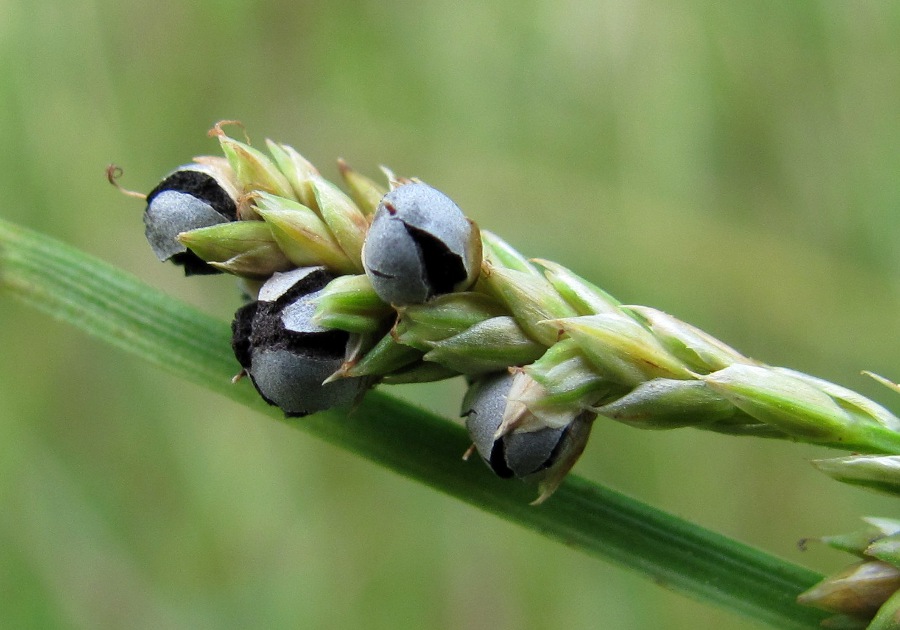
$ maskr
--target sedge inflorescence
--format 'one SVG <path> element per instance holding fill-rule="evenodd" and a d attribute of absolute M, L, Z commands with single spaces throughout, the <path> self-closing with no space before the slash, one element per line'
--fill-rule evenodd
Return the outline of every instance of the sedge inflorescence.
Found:
<path fill-rule="evenodd" d="M 227 135 L 220 124 L 213 128 L 224 157 L 200 157 L 168 174 L 146 197 L 145 234 L 157 258 L 183 266 L 186 275 L 228 273 L 238 277 L 248 300 L 233 316 L 233 350 L 240 366 L 265 401 L 296 417 L 335 407 L 350 406 L 374 386 L 465 377 L 470 385 L 461 409 L 476 452 L 497 475 L 538 481 L 541 501 L 554 491 L 582 452 L 595 419 L 601 417 L 651 429 L 691 426 L 732 434 L 795 439 L 877 453 L 900 447 L 900 421 L 884 408 L 844 388 L 799 373 L 754 361 L 700 330 L 656 309 L 622 304 L 571 270 L 547 260 L 529 260 L 496 235 L 478 228 L 450 197 L 418 179 L 398 177 L 388 170 L 385 186 L 338 162 L 345 189 L 333 183 L 290 146 L 266 140 L 268 154 Z"/>

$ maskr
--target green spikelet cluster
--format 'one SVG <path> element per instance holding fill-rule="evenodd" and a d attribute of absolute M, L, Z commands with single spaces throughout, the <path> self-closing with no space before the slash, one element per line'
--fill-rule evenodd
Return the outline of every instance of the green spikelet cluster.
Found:
<path fill-rule="evenodd" d="M 322 266 L 335 276 L 312 300 L 312 322 L 323 329 L 345 331 L 350 337 L 344 362 L 325 382 L 364 377 L 371 385 L 431 381 L 463 375 L 474 385 L 501 372 L 516 375 L 512 385 L 504 394 L 496 424 L 476 447 L 494 470 L 511 468 L 517 477 L 534 478 L 540 485 L 540 502 L 551 494 L 577 459 L 595 419 L 613 420 L 639 428 L 660 430 L 687 426 L 728 434 L 795 440 L 854 451 L 860 455 L 816 462 L 818 467 L 839 480 L 900 494 L 900 419 L 885 408 L 843 387 L 788 369 L 770 366 L 748 357 L 698 329 L 654 308 L 624 304 L 556 262 L 526 258 L 495 234 L 475 229 L 474 257 L 481 256 L 480 270 L 464 289 L 438 295 L 420 304 L 389 304 L 378 296 L 365 263 L 366 236 L 386 193 L 418 180 L 398 178 L 389 172 L 385 187 L 338 162 L 347 193 L 330 181 L 291 147 L 267 140 L 268 155 L 227 135 L 219 124 L 213 129 L 228 163 L 219 170 L 235 190 L 238 220 L 187 231 L 177 236 L 180 242 L 211 267 L 241 277 L 251 297 L 274 274 L 300 267 Z M 514 462 L 499 462 L 501 445 L 510 436 L 532 434 L 562 428 L 565 438 L 534 474 L 517 473 Z"/>
<path fill-rule="evenodd" d="M 829 627 L 852 629 L 883 630 L 895 630 L 900 627 L 900 521 L 886 518 L 865 518 L 866 525 L 864 529 L 843 535 L 823 537 L 818 540 L 834 548 L 857 556 L 859 560 L 845 569 L 827 578 L 798 597 L 800 603 L 822 609 L 836 614 L 825 622 Z"/>

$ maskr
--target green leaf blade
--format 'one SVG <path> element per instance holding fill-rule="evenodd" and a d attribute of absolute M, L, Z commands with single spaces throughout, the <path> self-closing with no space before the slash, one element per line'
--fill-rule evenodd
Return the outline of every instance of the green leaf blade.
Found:
<path fill-rule="evenodd" d="M 229 326 L 146 285 L 134 277 L 59 242 L 0 220 L 0 296 L 10 295 L 173 374 L 203 386 L 460 499 L 577 549 L 639 572 L 667 587 L 780 628 L 816 628 L 824 613 L 797 605 L 794 597 L 821 579 L 817 574 L 571 475 L 550 501 L 537 508 L 529 505 L 534 489 L 498 479 L 477 462 L 462 462 L 461 457 L 469 442 L 462 427 L 377 391 L 371 391 L 351 414 L 333 410 L 300 419 L 284 420 L 278 410 L 267 406 L 248 383 L 230 383 L 239 366 L 231 354 Z"/>

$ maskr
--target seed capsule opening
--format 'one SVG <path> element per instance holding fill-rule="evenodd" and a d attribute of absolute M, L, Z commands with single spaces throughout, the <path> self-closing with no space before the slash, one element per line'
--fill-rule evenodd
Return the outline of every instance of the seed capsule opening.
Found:
<path fill-rule="evenodd" d="M 451 251 L 444 242 L 434 235 L 424 230 L 406 224 L 406 229 L 417 247 L 424 271 L 425 283 L 429 290 L 428 298 L 450 292 L 467 277 L 467 269 L 461 256 Z"/>
<path fill-rule="evenodd" d="M 505 450 L 502 439 L 495 441 L 491 450 L 490 457 L 485 461 L 497 476 L 504 479 L 508 479 L 515 476 L 514 470 L 510 469 L 506 462 Z"/>
<path fill-rule="evenodd" d="M 242 368 L 249 369 L 251 362 L 251 350 L 250 337 L 252 333 L 253 320 L 256 314 L 258 307 L 258 302 L 254 301 L 240 307 L 236 312 L 232 324 L 232 348 L 235 356 Z"/>

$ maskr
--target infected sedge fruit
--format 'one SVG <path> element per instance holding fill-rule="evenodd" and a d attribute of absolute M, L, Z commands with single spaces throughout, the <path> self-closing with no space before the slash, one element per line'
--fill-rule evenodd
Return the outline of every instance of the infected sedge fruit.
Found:
<path fill-rule="evenodd" d="M 231 183 L 224 180 L 218 170 L 203 164 L 191 164 L 180 167 L 161 181 L 146 197 L 147 205 L 144 215 L 145 235 L 159 261 L 169 260 L 184 267 L 185 275 L 215 274 L 221 272 L 206 263 L 177 240 L 178 234 L 195 229 L 237 220 L 236 191 Z"/>
<path fill-rule="evenodd" d="M 303 416 L 319 411 L 352 403 L 368 387 L 368 380 L 363 378 L 341 378 L 323 385 L 323 382 L 339 370 L 344 360 L 350 335 L 344 331 L 324 329 L 310 321 L 316 309 L 314 300 L 333 277 L 324 267 L 306 267 L 283 273 L 276 273 L 260 289 L 258 300 L 238 309 L 232 326 L 233 334 L 232 345 L 236 357 L 260 394 L 269 404 L 279 407 L 289 417 Z"/>
<path fill-rule="evenodd" d="M 506 371 L 480 379 L 471 385 L 463 402 L 462 415 L 466 417 L 466 427 L 477 451 L 488 466 L 501 478 L 523 478 L 548 469 L 555 464 L 569 434 L 569 425 L 560 428 L 546 427 L 531 431 L 514 431 L 498 437 L 497 432 L 502 422 L 514 376 Z"/>
<path fill-rule="evenodd" d="M 375 291 L 385 302 L 396 305 L 423 303 L 436 295 L 468 289 L 477 279 L 481 262 L 481 240 L 479 230 L 450 198 L 425 183 L 414 182 L 399 186 L 384 196 L 376 211 L 363 248 L 363 265 Z"/>

